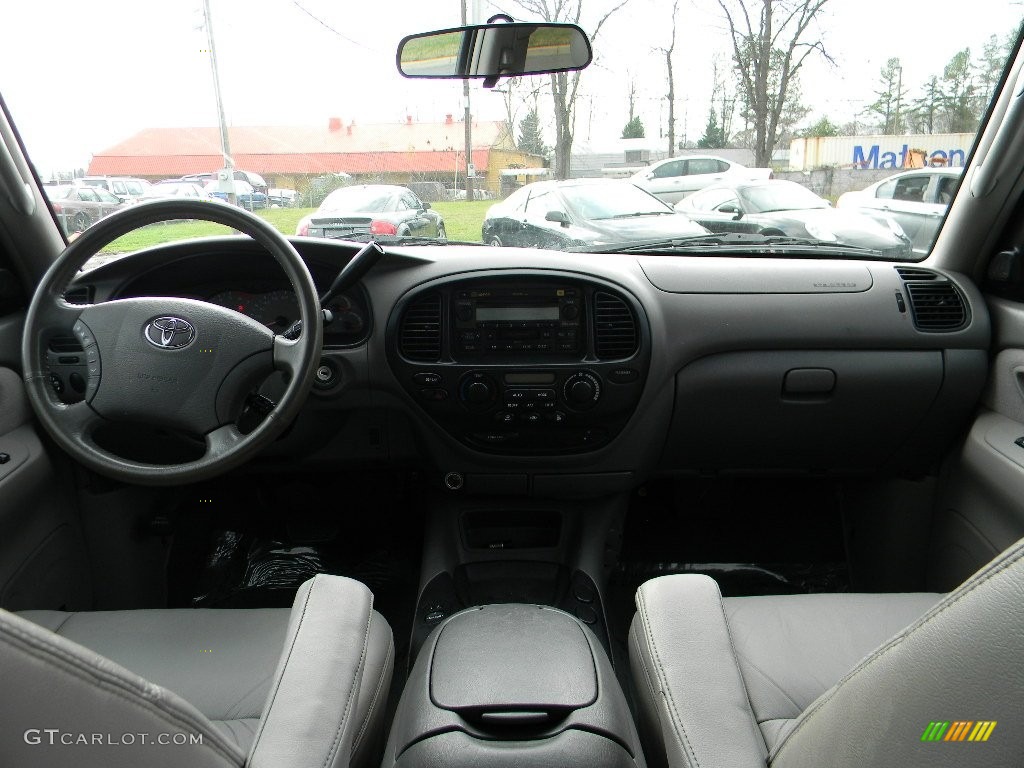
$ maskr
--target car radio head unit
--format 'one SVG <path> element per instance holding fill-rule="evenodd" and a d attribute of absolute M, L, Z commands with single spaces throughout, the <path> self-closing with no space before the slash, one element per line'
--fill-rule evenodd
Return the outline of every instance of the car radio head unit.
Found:
<path fill-rule="evenodd" d="M 583 333 L 583 313 L 581 309 L 581 297 L 576 287 L 555 285 L 512 286 L 498 285 L 456 292 L 453 305 L 455 351 L 470 356 L 491 352 L 512 353 L 575 353 L 580 351 Z"/>

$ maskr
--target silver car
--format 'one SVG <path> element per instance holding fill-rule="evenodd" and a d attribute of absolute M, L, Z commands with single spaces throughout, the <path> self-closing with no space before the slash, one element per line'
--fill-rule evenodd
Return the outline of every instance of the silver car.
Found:
<path fill-rule="evenodd" d="M 963 168 L 923 168 L 899 173 L 869 186 L 862 190 L 843 194 L 837 201 L 837 208 L 859 209 L 880 219 L 887 218 L 897 221 L 911 241 L 914 253 L 923 256 L 929 252 L 951 201 L 959 184 Z"/>
<path fill-rule="evenodd" d="M 774 178 L 770 168 L 750 168 L 717 156 L 709 155 L 689 155 L 670 158 L 655 163 L 638 171 L 629 179 L 632 183 L 653 194 L 669 204 L 674 204 L 696 191 L 717 183 L 736 183 Z"/>

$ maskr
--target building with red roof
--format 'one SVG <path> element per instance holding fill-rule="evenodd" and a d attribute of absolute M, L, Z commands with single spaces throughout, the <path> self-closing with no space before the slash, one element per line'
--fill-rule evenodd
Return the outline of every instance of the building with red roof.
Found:
<path fill-rule="evenodd" d="M 263 175 L 271 186 L 304 190 L 312 179 L 331 174 L 347 174 L 360 183 L 409 183 L 415 181 L 439 181 L 448 186 L 464 187 L 465 164 L 464 123 L 449 116 L 443 123 L 415 122 L 411 116 L 401 123 L 356 124 L 332 117 L 324 126 L 273 126 L 229 127 L 229 140 L 234 167 Z M 193 128 L 150 128 L 94 155 L 88 169 L 88 175 L 138 177 L 157 180 L 211 172 L 224 166 L 218 129 L 214 127 Z M 509 192 L 501 184 L 516 180 L 508 169 L 543 168 L 544 159 L 518 150 L 505 121 L 477 121 L 472 126 L 473 145 L 472 160 L 478 177 L 477 184 L 498 195 Z"/>

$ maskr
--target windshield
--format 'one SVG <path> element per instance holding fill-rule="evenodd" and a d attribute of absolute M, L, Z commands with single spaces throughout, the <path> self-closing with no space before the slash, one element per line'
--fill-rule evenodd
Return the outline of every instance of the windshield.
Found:
<path fill-rule="evenodd" d="M 763 185 L 744 187 L 739 190 L 740 197 L 743 199 L 750 211 L 763 213 L 779 211 L 824 208 L 829 206 L 828 202 L 799 184 L 780 181 Z"/>
<path fill-rule="evenodd" d="M 382 213 L 383 194 L 356 191 L 371 184 L 405 188 L 369 229 L 421 245 L 457 241 L 537 248 L 602 248 L 689 237 L 707 230 L 791 237 L 821 243 L 821 257 L 836 255 L 836 245 L 863 247 L 889 258 L 913 260 L 928 256 L 961 177 L 943 185 L 925 177 L 886 185 L 893 175 L 963 168 L 1017 38 L 1023 7 L 1003 0 L 937 6 L 928 0 L 600 0 L 577 2 L 465 2 L 469 23 L 483 22 L 500 10 L 518 20 L 577 21 L 592 39 L 594 63 L 578 73 L 500 79 L 491 89 L 481 81 L 403 79 L 394 61 L 403 36 L 460 25 L 460 2 L 356 4 L 324 0 L 179 0 L 159 4 L 126 0 L 53 0 L 6 4 L 0 53 L 0 89 L 41 181 L 64 185 L 90 175 L 128 204 L 137 196 L 124 180 L 168 181 L 191 177 L 212 196 L 248 209 L 287 234 L 339 238 L 367 234 L 356 228 L 310 226 L 316 213 Z M 564 186 L 565 215 L 591 206 L 594 219 L 634 216 L 606 227 L 569 227 L 552 207 L 535 216 L 515 194 L 535 183 L 578 179 L 630 180 L 639 187 Z M 818 207 L 813 231 L 799 224 L 680 206 L 678 216 L 659 215 L 712 185 L 746 185 L 743 199 L 759 212 Z M 113 255 L 174 239 L 219 233 L 215 225 L 186 222 L 150 228 L 105 250 Z M 79 50 L 83 42 L 115 52 L 113 69 L 70 71 L 53 51 Z M 68 238 L 118 209 L 108 204 L 82 217 L 53 213 Z M 223 171 L 238 181 L 233 194 L 210 178 Z"/>

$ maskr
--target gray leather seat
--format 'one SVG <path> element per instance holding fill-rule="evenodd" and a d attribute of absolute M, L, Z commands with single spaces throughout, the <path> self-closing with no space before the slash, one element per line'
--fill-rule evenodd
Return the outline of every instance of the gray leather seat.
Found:
<path fill-rule="evenodd" d="M 1024 544 L 1022 540 L 951 594 L 846 594 L 722 599 L 716 583 L 704 575 L 665 576 L 645 583 L 637 592 L 637 611 L 629 636 L 630 663 L 638 702 L 638 717 L 649 765 L 700 768 L 872 766 L 1004 766 L 1018 763 L 1024 751 Z M 951 722 L 945 733 L 964 741 L 922 741 L 931 722 Z M 985 743 L 970 742 L 970 735 L 982 720 L 998 723 Z"/>
<path fill-rule="evenodd" d="M 377 757 L 393 667 L 393 645 L 390 627 L 372 608 L 372 596 L 363 584 L 342 577 L 319 575 L 299 588 L 292 609 L 151 610 L 75 613 L 30 610 L 16 615 L 0 610 L 0 677 L 5 692 L 0 697 L 0 764 L 24 766 L 288 766 L 369 766 Z M 129 733 L 172 741 L 200 736 L 201 744 L 102 744 L 81 743 L 101 733 L 100 742 Z"/>

